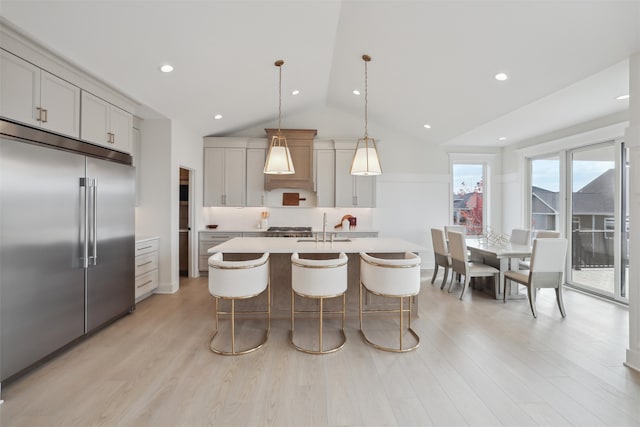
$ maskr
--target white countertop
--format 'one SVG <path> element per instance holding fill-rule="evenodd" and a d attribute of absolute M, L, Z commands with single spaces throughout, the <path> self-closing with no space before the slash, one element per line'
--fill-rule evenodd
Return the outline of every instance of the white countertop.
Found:
<path fill-rule="evenodd" d="M 291 253 L 295 252 L 306 253 L 329 253 L 342 252 L 349 253 L 370 252 L 374 253 L 397 252 L 418 252 L 427 249 L 412 242 L 396 238 L 350 238 L 348 242 L 316 242 L 310 238 L 251 237 L 236 237 L 209 249 L 209 253 L 221 252 L 230 253 Z M 297 240 L 309 240 L 301 243 Z"/>
<path fill-rule="evenodd" d="M 205 232 L 235 233 L 257 233 L 266 233 L 269 231 L 265 229 L 255 228 L 221 228 L 219 227 L 215 229 L 202 229 L 198 231 Z M 341 229 L 343 228 L 336 229 L 333 227 L 328 227 L 326 230 L 327 234 L 332 233 L 365 233 L 378 232 L 378 230 L 365 228 Z M 312 228 L 312 233 L 322 233 L 322 228 Z"/>

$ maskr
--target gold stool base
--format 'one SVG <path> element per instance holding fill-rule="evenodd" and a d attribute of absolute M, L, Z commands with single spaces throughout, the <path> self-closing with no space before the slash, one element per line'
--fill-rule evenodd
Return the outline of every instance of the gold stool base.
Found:
<path fill-rule="evenodd" d="M 395 348 L 387 347 L 377 344 L 369 339 L 365 334 L 364 330 L 360 330 L 362 336 L 366 343 L 377 349 L 390 352 L 403 353 L 412 351 L 418 348 L 420 344 L 420 339 L 413 329 L 409 328 L 406 330 L 413 336 L 417 343 L 413 346 L 408 348 Z"/>
<path fill-rule="evenodd" d="M 243 311 L 238 314 L 267 314 L 267 328 L 264 333 L 262 340 L 256 345 L 247 349 L 240 350 L 236 350 L 235 345 L 235 321 L 236 317 L 235 304 L 236 298 L 231 298 L 215 297 L 215 319 L 216 327 L 214 332 L 211 337 L 209 345 L 210 350 L 215 353 L 220 355 L 231 356 L 247 354 L 262 348 L 266 342 L 270 334 L 271 318 L 271 298 L 270 283 L 268 283 L 266 291 L 267 293 L 267 311 Z M 219 327 L 219 315 L 230 315 L 231 331 L 231 351 L 226 351 L 215 347 L 213 342 L 220 330 Z M 231 312 L 219 311 L 219 299 L 229 299 L 231 302 Z M 258 295 L 250 295 L 252 296 L 237 299 L 245 299 L 254 297 Z"/>
<path fill-rule="evenodd" d="M 335 295 L 319 297 L 314 297 L 297 293 L 292 290 L 291 295 L 291 330 L 289 336 L 289 341 L 292 346 L 298 350 L 305 353 L 319 355 L 333 353 L 343 348 L 347 340 L 344 328 L 346 313 L 346 293 Z M 296 294 L 306 298 L 319 299 L 319 333 L 318 350 L 315 350 L 303 347 L 295 343 L 294 339 L 295 323 L 295 313 L 304 313 L 315 312 L 313 311 L 295 311 L 295 296 Z M 329 349 L 323 349 L 323 314 L 342 314 L 342 326 L 340 330 L 342 338 L 340 343 L 336 346 Z M 325 298 L 333 298 L 342 296 L 342 311 L 323 311 L 323 303 Z"/>
<path fill-rule="evenodd" d="M 384 294 L 371 291 L 361 282 L 359 293 L 359 309 L 360 331 L 366 343 L 380 350 L 398 353 L 403 353 L 415 350 L 420 346 L 420 338 L 417 334 L 411 327 L 411 299 L 414 295 L 405 295 L 401 296 Z M 389 347 L 378 344 L 370 340 L 365 333 L 363 325 L 363 314 L 376 313 L 399 313 L 400 317 L 399 338 L 399 347 Z M 391 298 L 399 298 L 401 307 L 397 310 L 363 310 L 363 289 L 368 293 L 380 296 Z M 416 342 L 412 347 L 404 347 L 403 336 L 405 330 L 413 336 Z M 408 327 L 405 329 L 403 326 L 403 319 L 404 313 L 408 313 Z M 403 303 L 405 297 L 409 299 L 409 308 L 405 310 Z"/>
<path fill-rule="evenodd" d="M 265 345 L 271 331 L 266 330 L 260 343 L 257 345 L 248 349 L 243 350 L 239 350 L 225 351 L 214 347 L 213 342 L 216 336 L 219 331 L 216 330 L 213 334 L 210 341 L 209 347 L 211 351 L 215 353 L 220 355 L 231 356 L 247 354 L 257 350 L 261 348 Z"/>

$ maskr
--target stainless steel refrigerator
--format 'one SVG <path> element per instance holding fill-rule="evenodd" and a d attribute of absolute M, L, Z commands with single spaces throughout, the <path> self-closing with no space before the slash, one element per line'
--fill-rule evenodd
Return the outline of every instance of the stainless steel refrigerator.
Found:
<path fill-rule="evenodd" d="M 7 379 L 40 361 L 68 344 L 131 310 L 134 306 L 134 196 L 134 172 L 129 155 L 0 119 L 0 381 Z"/>

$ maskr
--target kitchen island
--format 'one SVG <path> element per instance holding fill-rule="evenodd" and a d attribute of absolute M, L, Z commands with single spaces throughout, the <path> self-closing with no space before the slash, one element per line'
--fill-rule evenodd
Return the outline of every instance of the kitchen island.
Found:
<path fill-rule="evenodd" d="M 346 253 L 349 259 L 348 272 L 347 309 L 349 316 L 357 316 L 359 296 L 360 258 L 358 253 L 363 252 L 383 258 L 401 258 L 405 252 L 419 252 L 426 249 L 412 242 L 396 238 L 340 238 L 324 242 L 311 238 L 246 237 L 237 237 L 208 249 L 209 254 L 222 252 L 225 260 L 243 260 L 257 258 L 259 254 L 270 252 L 270 273 L 272 292 L 272 317 L 289 317 L 291 304 L 291 253 L 298 252 L 303 258 L 325 259 L 341 252 Z M 365 304 L 370 308 L 390 308 L 389 304 L 395 308 L 398 302 L 368 294 Z M 340 303 L 339 299 L 327 300 L 325 304 L 326 310 L 335 310 Z M 261 297 L 256 301 L 243 301 L 249 308 L 265 303 L 267 297 Z M 301 310 L 316 303 L 308 300 L 299 302 L 296 298 L 296 308 L 300 305 Z M 417 313 L 417 297 L 415 297 L 414 312 Z"/>
<path fill-rule="evenodd" d="M 213 247 L 207 251 L 211 254 L 218 252 L 229 253 L 260 253 L 269 252 L 273 254 L 278 253 L 286 253 L 290 254 L 294 252 L 305 253 L 337 253 L 341 252 L 350 253 L 368 252 L 377 253 L 391 253 L 418 252 L 426 248 L 411 242 L 396 238 L 336 238 L 333 242 L 329 241 L 323 242 L 321 240 L 317 241 L 313 238 L 277 237 L 236 237 Z"/>

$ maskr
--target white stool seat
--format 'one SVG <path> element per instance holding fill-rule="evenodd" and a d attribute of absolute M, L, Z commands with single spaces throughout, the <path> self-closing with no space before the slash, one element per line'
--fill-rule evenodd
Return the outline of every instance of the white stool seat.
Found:
<path fill-rule="evenodd" d="M 381 350 L 396 352 L 406 352 L 419 348 L 420 338 L 411 327 L 411 316 L 412 298 L 420 292 L 420 267 L 421 261 L 420 257 L 407 251 L 402 259 L 385 259 L 374 257 L 361 251 L 360 274 L 360 330 L 367 343 Z M 400 319 L 399 347 L 389 347 L 375 343 L 368 338 L 363 327 L 363 315 L 373 312 L 399 313 Z M 363 310 L 363 290 L 382 296 L 388 297 L 399 298 L 400 302 L 400 310 Z M 404 329 L 404 313 L 408 313 L 408 324 L 407 331 L 415 338 L 415 344 L 406 348 L 403 341 Z M 405 309 L 403 305 L 404 298 L 409 298 L 409 308 Z"/>
<path fill-rule="evenodd" d="M 291 317 L 291 326 L 290 343 L 297 349 L 304 352 L 314 354 L 322 354 L 334 352 L 342 348 L 347 340 L 344 331 L 346 308 L 347 272 L 348 258 L 345 253 L 339 253 L 336 258 L 318 260 L 301 258 L 297 252 L 291 255 L 292 271 Z M 295 341 L 295 314 L 303 312 L 295 310 L 295 295 L 307 298 L 319 299 L 319 319 L 318 350 L 312 349 L 300 346 Z M 341 342 L 335 347 L 328 349 L 323 349 L 323 316 L 328 313 L 333 314 L 342 314 Z M 324 311 L 323 304 L 325 298 L 333 298 L 342 296 L 342 311 Z"/>
<path fill-rule="evenodd" d="M 215 298 L 215 316 L 216 326 L 210 342 L 210 349 L 217 354 L 230 355 L 246 354 L 258 349 L 264 345 L 270 332 L 270 308 L 271 302 L 269 272 L 269 253 L 265 253 L 256 259 L 244 261 L 224 261 L 222 253 L 216 253 L 208 259 L 209 269 L 208 285 L 210 294 Z M 262 341 L 255 346 L 242 350 L 235 350 L 235 320 L 236 316 L 235 303 L 236 299 L 244 299 L 256 297 L 267 289 L 267 309 L 263 311 L 244 311 L 238 314 L 258 313 L 267 314 L 267 321 L 268 325 Z M 214 346 L 214 340 L 219 331 L 219 314 L 231 314 L 231 351 L 222 350 Z M 231 312 L 219 311 L 219 299 L 229 299 L 231 303 Z"/>
<path fill-rule="evenodd" d="M 348 261 L 346 254 L 340 253 L 337 258 L 323 260 L 319 260 L 300 258 L 298 253 L 294 253 L 291 258 L 292 264 L 292 288 L 297 294 L 313 297 L 328 297 L 340 295 L 347 291 L 346 269 Z"/>

